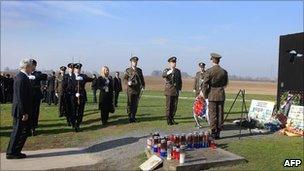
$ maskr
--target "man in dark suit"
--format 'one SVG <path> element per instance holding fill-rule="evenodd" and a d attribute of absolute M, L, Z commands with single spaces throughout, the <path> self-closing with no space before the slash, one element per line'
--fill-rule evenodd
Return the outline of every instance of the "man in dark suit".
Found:
<path fill-rule="evenodd" d="M 48 105 L 51 105 L 53 102 L 56 106 L 57 103 L 55 95 L 55 80 L 56 78 L 54 70 L 51 75 L 48 77 L 47 84 L 47 92 L 48 96 L 47 94 L 48 99 L 47 102 L 48 100 Z"/>
<path fill-rule="evenodd" d="M 32 136 L 35 136 L 36 134 L 36 128 L 38 127 L 38 123 L 39 117 L 41 100 L 43 97 L 41 90 L 41 81 L 46 80 L 47 80 L 47 74 L 43 74 L 42 72 L 36 70 L 37 65 L 37 61 L 33 59 L 30 59 L 30 61 L 32 65 L 33 70 L 29 77 L 32 86 L 33 96 L 33 113 L 31 119 L 30 117 L 32 126 L 31 131 Z"/>
<path fill-rule="evenodd" d="M 97 94 L 96 96 L 98 88 L 97 81 L 98 80 L 96 74 L 93 74 L 93 80 L 91 86 L 93 93 L 93 103 L 97 103 Z"/>
<path fill-rule="evenodd" d="M 114 103 L 115 107 L 118 107 L 118 100 L 119 94 L 122 90 L 122 85 L 121 81 L 120 74 L 121 73 L 117 72 L 115 74 L 113 85 L 114 84 L 113 88 L 114 87 L 115 98 Z"/>
<path fill-rule="evenodd" d="M 208 107 L 210 123 L 211 135 L 214 139 L 219 139 L 220 137 L 220 132 L 222 128 L 224 113 L 225 91 L 225 87 L 227 86 L 228 82 L 228 75 L 227 71 L 222 68 L 219 64 L 221 57 L 222 56 L 216 53 L 211 53 L 211 59 L 213 66 L 206 71 L 203 83 L 202 88 L 203 97 L 209 101 Z"/>
<path fill-rule="evenodd" d="M 72 122 L 72 118 L 75 114 L 75 86 L 76 88 L 75 81 L 75 75 L 73 71 L 74 69 L 74 65 L 73 63 L 69 63 L 67 66 L 68 70 L 68 73 L 63 76 L 62 85 L 62 94 L 64 95 L 65 103 L 65 114 L 68 126 L 71 126 Z"/>
<path fill-rule="evenodd" d="M 129 123 L 132 123 L 137 122 L 136 116 L 138 105 L 140 98 L 141 93 L 145 88 L 145 83 L 143 75 L 142 69 L 138 68 L 137 66 L 139 58 L 135 56 L 134 56 L 130 58 L 131 66 L 132 67 L 127 68 L 124 77 L 124 81 L 127 87 L 127 111 L 129 118 Z"/>
<path fill-rule="evenodd" d="M 8 146 L 6 154 L 6 159 L 17 159 L 26 158 L 26 154 L 20 153 L 26 141 L 29 131 L 30 125 L 29 118 L 31 117 L 32 113 L 33 101 L 31 100 L 33 97 L 31 85 L 28 75 L 32 72 L 32 66 L 30 60 L 27 59 L 20 62 L 20 71 L 14 79 L 13 92 L 14 92 L 13 97 L 12 113 L 13 119 L 13 128 Z"/>
<path fill-rule="evenodd" d="M 179 94 L 182 89 L 182 79 L 180 70 L 176 68 L 176 64 L 177 58 L 174 56 L 173 56 L 168 59 L 169 64 L 169 68 L 166 68 L 163 72 L 162 76 L 165 80 L 165 89 L 164 94 L 166 97 L 166 110 L 167 124 L 169 125 L 178 124 L 174 119 L 175 113 L 176 115 L 178 100 Z"/>

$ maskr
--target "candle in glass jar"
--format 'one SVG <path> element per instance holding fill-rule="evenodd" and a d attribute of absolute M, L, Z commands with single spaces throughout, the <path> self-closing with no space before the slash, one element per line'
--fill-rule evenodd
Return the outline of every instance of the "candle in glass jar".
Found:
<path fill-rule="evenodd" d="M 176 147 L 174 145 L 173 148 L 171 152 L 171 158 L 174 159 L 175 159 L 176 153 Z"/>
<path fill-rule="evenodd" d="M 180 158 L 180 149 L 178 148 L 176 148 L 175 157 L 176 160 L 179 160 Z"/>
<path fill-rule="evenodd" d="M 169 147 L 167 150 L 167 160 L 171 160 L 171 149 Z"/>
<path fill-rule="evenodd" d="M 179 160 L 180 165 L 181 164 L 185 163 L 185 153 L 183 152 L 181 154 L 180 152 Z"/>

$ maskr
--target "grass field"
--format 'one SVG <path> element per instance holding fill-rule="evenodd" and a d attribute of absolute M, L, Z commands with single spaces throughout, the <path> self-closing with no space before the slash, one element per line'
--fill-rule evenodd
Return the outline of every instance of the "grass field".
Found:
<path fill-rule="evenodd" d="M 112 136 L 121 136 L 129 132 L 137 131 L 150 132 L 157 130 L 164 130 L 169 131 L 177 128 L 181 130 L 193 129 L 194 125 L 192 115 L 193 93 L 189 92 L 182 92 L 180 96 L 185 98 L 180 99 L 176 117 L 176 121 L 180 123 L 179 125 L 167 126 L 165 118 L 165 100 L 161 91 L 145 91 L 139 105 L 138 115 L 139 123 L 132 124 L 128 124 L 128 119 L 125 111 L 126 101 L 126 96 L 123 92 L 120 96 L 119 107 L 115 113 L 110 115 L 109 124 L 107 127 L 101 126 L 100 115 L 97 109 L 97 104 L 92 104 L 92 94 L 88 91 L 88 102 L 86 106 L 83 125 L 82 126 L 82 132 L 76 133 L 69 127 L 67 126 L 64 118 L 58 118 L 58 113 L 57 106 L 49 106 L 45 104 L 41 104 L 41 112 L 39 124 L 38 135 L 34 137 L 29 138 L 24 148 L 26 150 L 33 150 L 50 148 L 69 147 L 75 147 L 88 145 L 98 140 Z M 249 162 L 239 165 L 227 167 L 221 169 L 238 170 L 246 170 L 250 169 L 267 170 L 280 170 L 284 169 L 282 166 L 285 158 L 299 158 L 303 160 L 303 138 L 292 138 L 275 134 L 269 136 L 237 140 L 222 140 L 218 141 L 219 146 L 227 150 L 245 157 Z M 1 104 L 1 125 L 0 129 L 1 151 L 5 152 L 11 131 L 12 120 L 10 115 L 11 113 L 11 104 Z M 275 101 L 275 96 L 269 95 L 252 95 L 248 94 L 246 97 L 247 106 L 249 107 L 251 99 L 268 100 Z M 234 114 L 229 115 L 228 122 L 239 117 L 240 103 L 238 102 L 233 110 Z M 225 107 L 226 112 L 230 106 L 236 94 L 227 94 L 227 99 Z M 302 167 L 298 169 L 303 169 L 303 165 Z"/>

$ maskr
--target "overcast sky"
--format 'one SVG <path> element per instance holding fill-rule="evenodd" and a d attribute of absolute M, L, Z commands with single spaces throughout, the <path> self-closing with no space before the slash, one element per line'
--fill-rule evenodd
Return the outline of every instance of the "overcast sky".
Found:
<path fill-rule="evenodd" d="M 1 71 L 5 67 L 16 68 L 20 60 L 25 57 L 33 57 L 37 59 L 39 68 L 48 69 L 55 69 L 72 61 L 73 57 L 76 63 L 79 59 L 83 66 L 84 70 L 97 71 L 104 65 L 109 66 L 111 71 L 118 70 L 123 71 L 128 66 L 131 53 L 135 54 L 140 57 L 140 66 L 146 75 L 150 74 L 153 70 L 163 69 L 167 64 L 167 58 L 171 55 L 176 55 L 178 59 L 178 68 L 193 75 L 197 69 L 197 63 L 203 61 L 210 67 L 209 52 L 217 52 L 223 56 L 221 65 L 231 74 L 243 76 L 266 77 L 276 77 L 277 71 L 279 40 L 279 36 L 303 31 L 303 1 L 280 2 L 274 1 L 264 2 L 260 1 L 246 2 L 235 1 L 227 2 L 192 1 L 188 2 L 168 2 L 162 1 L 150 2 L 146 1 L 142 2 L 136 1 L 130 2 L 92 1 L 88 2 L 72 1 L 57 2 L 53 1 L 29 1 L 23 2 L 19 1 L 5 2 L 1 1 Z"/>

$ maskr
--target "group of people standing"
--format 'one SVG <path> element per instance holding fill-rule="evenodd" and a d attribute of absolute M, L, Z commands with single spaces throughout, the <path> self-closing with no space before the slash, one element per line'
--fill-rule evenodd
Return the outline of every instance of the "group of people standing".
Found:
<path fill-rule="evenodd" d="M 0 103 L 3 103 L 12 102 L 13 98 L 13 83 L 14 81 L 10 74 L 6 73 L 8 74 L 1 73 L 0 78 Z"/>
<path fill-rule="evenodd" d="M 54 78 L 54 95 L 58 98 L 59 106 L 59 117 L 65 116 L 69 126 L 72 126 L 75 132 L 79 132 L 83 117 L 86 101 L 87 103 L 86 83 L 92 82 L 91 87 L 93 91 L 93 102 L 97 102 L 96 92 L 99 90 L 99 108 L 101 116 L 101 124 L 106 125 L 109 117 L 109 113 L 114 113 L 115 109 L 118 105 L 118 98 L 119 94 L 122 90 L 121 80 L 118 71 L 113 79 L 110 75 L 110 69 L 106 66 L 102 66 L 99 78 L 95 74 L 92 78 L 81 72 L 82 67 L 82 63 L 69 63 L 66 67 L 61 65 L 59 75 Z M 40 103 L 43 96 L 41 89 L 41 82 L 48 80 L 48 76 L 36 70 L 37 62 L 33 59 L 28 60 L 26 59 L 20 62 L 20 71 L 14 79 L 13 92 L 13 106 L 12 110 L 13 122 L 13 129 L 7 151 L 7 159 L 15 159 L 24 158 L 27 156 L 21 152 L 23 146 L 29 133 L 35 136 L 35 130 L 38 126 Z M 211 53 L 211 59 L 213 66 L 205 71 L 205 63 L 199 63 L 201 70 L 196 75 L 194 89 L 197 95 L 209 100 L 209 110 L 211 134 L 214 138 L 218 139 L 222 128 L 223 113 L 225 97 L 225 93 L 224 89 L 228 82 L 228 75 L 226 71 L 219 66 L 221 56 L 215 53 Z M 139 58 L 135 56 L 130 58 L 130 67 L 125 70 L 123 80 L 127 88 L 126 92 L 127 96 L 127 112 L 130 123 L 139 122 L 136 117 L 138 105 L 143 91 L 145 88 L 145 82 L 142 69 L 137 66 Z M 164 94 L 166 97 L 166 117 L 168 126 L 178 124 L 174 119 L 177 109 L 179 95 L 182 88 L 182 79 L 181 72 L 177 67 L 177 58 L 173 56 L 168 59 L 168 68 L 164 69 L 162 75 L 165 81 L 165 87 Z"/>

